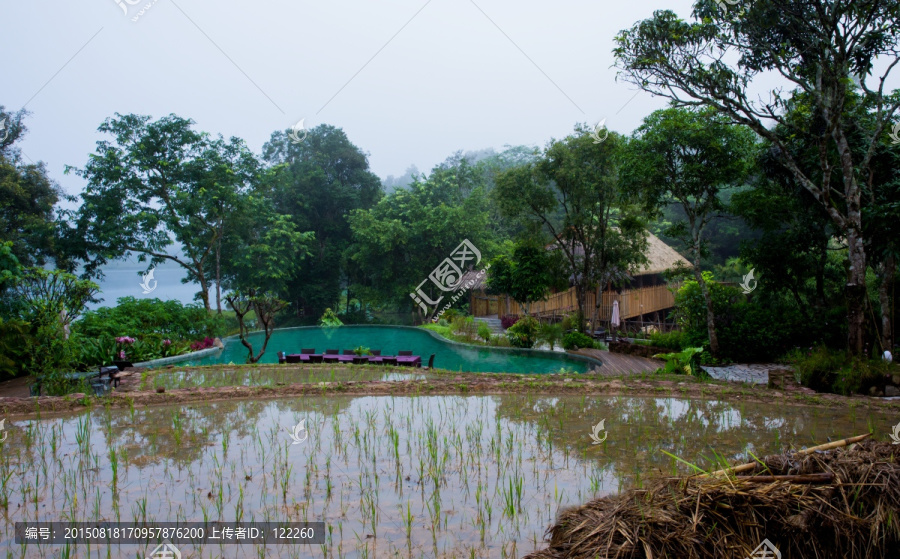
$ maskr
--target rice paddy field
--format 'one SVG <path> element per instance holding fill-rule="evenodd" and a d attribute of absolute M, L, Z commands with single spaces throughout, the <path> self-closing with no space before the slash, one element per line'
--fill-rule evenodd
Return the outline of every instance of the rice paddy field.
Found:
<path fill-rule="evenodd" d="M 97 406 L 80 414 L 6 421 L 7 440 L 0 444 L 0 557 L 145 557 L 152 548 L 135 545 L 20 545 L 13 542 L 16 521 L 325 521 L 328 530 L 323 545 L 180 545 L 183 557 L 298 557 L 349 558 L 402 557 L 519 557 L 543 546 L 544 533 L 559 511 L 595 497 L 641 486 L 649 476 L 687 473 L 690 469 L 672 455 L 706 469 L 727 460 L 745 460 L 750 453 L 760 456 L 865 432 L 890 432 L 891 416 L 843 409 L 788 407 L 670 398 L 553 396 L 530 394 L 501 395 L 381 396 L 313 395 L 290 399 L 221 401 L 134 409 Z M 295 445 L 288 432 L 304 419 L 309 437 Z M 597 445 L 590 435 L 601 420 L 603 441 Z"/>

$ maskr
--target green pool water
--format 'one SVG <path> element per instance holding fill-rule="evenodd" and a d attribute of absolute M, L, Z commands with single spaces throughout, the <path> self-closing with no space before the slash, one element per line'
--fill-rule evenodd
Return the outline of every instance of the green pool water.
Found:
<path fill-rule="evenodd" d="M 414 354 L 423 356 L 423 365 L 427 364 L 428 357 L 432 354 L 436 355 L 434 364 L 436 368 L 468 372 L 547 373 L 557 372 L 562 368 L 578 372 L 586 372 L 592 367 L 592 363 L 557 352 L 529 350 L 513 350 L 456 344 L 438 339 L 425 330 L 409 327 L 383 326 L 345 326 L 331 329 L 311 327 L 280 329 L 273 333 L 261 363 L 277 363 L 277 352 L 300 353 L 302 348 L 315 348 L 317 353 L 323 353 L 325 349 L 352 349 L 362 346 L 372 349 L 381 349 L 383 355 L 396 355 L 401 350 L 411 350 Z M 237 364 L 246 362 L 247 350 L 235 336 L 224 340 L 225 348 L 222 353 L 184 364 L 202 365 L 233 363 Z M 262 346 L 263 334 L 259 333 L 249 337 L 256 351 Z"/>

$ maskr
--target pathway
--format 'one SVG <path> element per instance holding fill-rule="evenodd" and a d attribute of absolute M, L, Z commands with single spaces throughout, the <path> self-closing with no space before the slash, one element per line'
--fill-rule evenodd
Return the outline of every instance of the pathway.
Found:
<path fill-rule="evenodd" d="M 580 349 L 577 353 L 599 359 L 603 364 L 602 366 L 593 370 L 593 372 L 603 375 L 613 376 L 634 375 L 644 373 L 651 373 L 664 366 L 664 362 L 660 360 L 593 349 Z"/>

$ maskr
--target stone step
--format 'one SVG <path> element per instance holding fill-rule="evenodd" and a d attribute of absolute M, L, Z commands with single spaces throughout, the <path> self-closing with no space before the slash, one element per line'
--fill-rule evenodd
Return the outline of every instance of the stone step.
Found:
<path fill-rule="evenodd" d="M 506 333 L 499 318 L 494 318 L 476 317 L 475 320 L 477 322 L 483 322 L 487 324 L 493 333 L 497 334 L 501 334 Z"/>

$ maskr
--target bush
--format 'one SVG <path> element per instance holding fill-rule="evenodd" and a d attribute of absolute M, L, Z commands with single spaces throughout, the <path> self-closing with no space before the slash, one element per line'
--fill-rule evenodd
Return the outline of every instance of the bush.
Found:
<path fill-rule="evenodd" d="M 441 314 L 441 318 L 451 323 L 456 319 L 465 315 L 459 310 L 454 308 L 448 308 Z"/>
<path fill-rule="evenodd" d="M 890 365 L 880 360 L 869 360 L 853 357 L 844 351 L 832 350 L 822 345 L 804 350 L 796 349 L 787 355 L 786 361 L 792 365 L 802 384 L 817 391 L 849 395 L 859 393 L 866 393 L 871 386 L 881 386 L 885 374 L 890 374 Z"/>
<path fill-rule="evenodd" d="M 330 308 L 326 308 L 322 316 L 319 320 L 319 326 L 327 328 L 331 328 L 343 326 L 343 322 L 339 319 L 336 313 Z"/>
<path fill-rule="evenodd" d="M 589 336 L 579 332 L 571 332 L 562 337 L 562 347 L 567 350 L 571 350 L 576 347 L 581 348 L 591 348 L 594 346 L 593 341 Z"/>
<path fill-rule="evenodd" d="M 683 343 L 684 334 L 680 331 L 674 330 L 668 333 L 654 332 L 651 333 L 648 341 L 651 346 L 678 351 L 682 350 L 684 346 Z"/>
<path fill-rule="evenodd" d="M 502 327 L 507 330 L 515 324 L 520 318 L 516 315 L 504 315 L 500 317 Z"/>
<path fill-rule="evenodd" d="M 457 334 L 468 340 L 472 340 L 475 336 L 477 332 L 473 317 L 466 317 L 460 314 L 454 318 L 451 324 L 452 331 Z"/>
<path fill-rule="evenodd" d="M 563 335 L 563 330 L 561 324 L 546 323 L 542 325 L 540 331 L 540 339 L 548 344 L 552 351 Z"/>
<path fill-rule="evenodd" d="M 481 338 L 486 342 L 490 342 L 492 336 L 492 332 L 490 328 L 487 323 L 483 321 L 479 321 L 477 329 L 477 335 Z"/>
<path fill-rule="evenodd" d="M 653 355 L 654 358 L 664 359 L 666 363 L 664 370 L 665 373 L 673 374 L 688 374 L 694 376 L 701 377 L 705 375 L 699 365 L 700 355 L 704 351 L 702 347 L 692 347 L 676 353 L 661 354 Z"/>
<path fill-rule="evenodd" d="M 811 345 L 814 341 L 827 339 L 828 324 L 840 324 L 840 316 L 823 316 L 812 322 L 803 317 L 796 304 L 784 296 L 759 294 L 748 302 L 738 288 L 715 282 L 711 273 L 704 272 L 712 297 L 719 344 L 719 358 L 742 362 L 766 362 L 782 355 L 797 343 Z M 698 283 L 694 280 L 687 280 L 675 295 L 675 316 L 681 330 L 679 347 L 674 347 L 674 340 L 658 340 L 651 335 L 651 345 L 677 349 L 692 347 L 709 347 L 706 319 L 706 307 Z M 708 360 L 711 354 L 703 353 L 704 361 Z"/>
<path fill-rule="evenodd" d="M 192 305 L 183 305 L 177 301 L 162 301 L 158 299 L 136 299 L 132 297 L 119 298 L 115 307 L 103 307 L 93 311 L 86 311 L 82 318 L 73 323 L 72 331 L 88 338 L 131 336 L 137 338 L 142 338 L 149 334 L 155 334 L 173 340 L 189 340 L 201 337 L 212 337 L 221 336 L 225 329 L 225 320 L 223 316 L 207 312 L 202 306 Z"/>
<path fill-rule="evenodd" d="M 512 347 L 529 348 L 533 347 L 537 340 L 540 329 L 540 324 L 534 317 L 526 316 L 515 322 L 507 331 L 507 336 Z"/>

